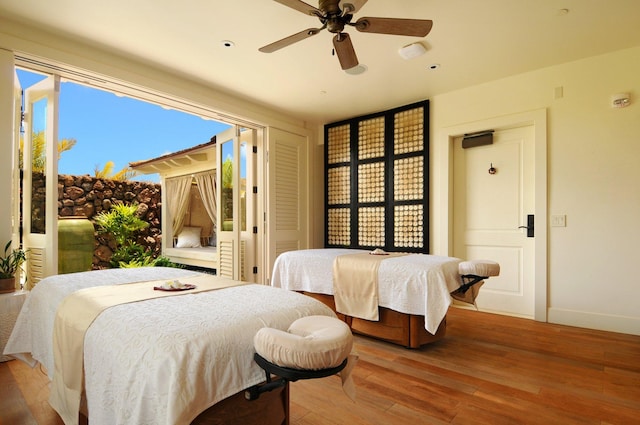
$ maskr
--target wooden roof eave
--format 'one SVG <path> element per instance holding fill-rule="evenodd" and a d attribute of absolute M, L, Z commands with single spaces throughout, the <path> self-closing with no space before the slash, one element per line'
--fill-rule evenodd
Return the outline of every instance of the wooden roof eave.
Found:
<path fill-rule="evenodd" d="M 214 161 L 215 157 L 215 144 L 208 144 L 205 146 L 200 146 L 196 149 L 188 150 L 177 153 L 165 155 L 154 159 L 130 163 L 129 166 L 134 170 L 143 174 L 166 173 L 172 170 L 182 168 L 188 168 L 197 167 L 209 161 Z"/>

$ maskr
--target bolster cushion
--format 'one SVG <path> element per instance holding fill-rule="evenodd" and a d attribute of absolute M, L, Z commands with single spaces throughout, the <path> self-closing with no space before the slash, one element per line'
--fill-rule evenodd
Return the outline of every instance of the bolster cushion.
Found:
<path fill-rule="evenodd" d="M 339 366 L 351 352 L 353 340 L 352 334 L 348 326 L 341 320 L 326 316 L 307 316 L 293 322 L 287 332 L 271 328 L 261 328 L 254 337 L 254 346 L 257 353 L 268 361 L 282 367 L 306 370 L 320 370 Z"/>
<path fill-rule="evenodd" d="M 462 275 L 474 275 L 483 277 L 498 276 L 500 271 L 500 267 L 498 263 L 493 261 L 487 260 L 470 260 L 459 263 L 459 273 Z"/>

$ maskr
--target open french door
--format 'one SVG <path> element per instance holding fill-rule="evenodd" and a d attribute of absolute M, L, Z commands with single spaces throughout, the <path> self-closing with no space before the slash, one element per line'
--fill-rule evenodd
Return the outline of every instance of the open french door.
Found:
<path fill-rule="evenodd" d="M 24 100 L 24 135 L 22 152 L 23 180 L 23 199 L 22 206 L 23 228 L 23 247 L 29 250 L 27 264 L 27 288 L 31 288 L 44 277 L 57 273 L 57 185 L 58 171 L 57 166 L 58 108 L 60 85 L 59 76 L 53 75 L 26 89 Z"/>
<path fill-rule="evenodd" d="M 11 213 L 11 224 L 12 222 L 11 238 L 14 248 L 18 246 L 20 242 L 20 168 L 19 164 L 20 146 L 20 138 L 22 123 L 22 89 L 16 72 L 14 79 L 14 128 L 12 154 L 12 184 Z"/>
<path fill-rule="evenodd" d="M 257 191 L 256 176 L 256 130 L 252 129 L 242 129 L 235 125 L 230 129 L 216 136 L 217 179 L 219 183 L 219 193 L 217 231 L 218 250 L 219 260 L 218 275 L 236 280 L 249 281 L 255 282 L 257 265 L 259 256 L 257 252 L 259 247 L 258 238 L 256 208 L 257 204 L 255 195 Z"/>

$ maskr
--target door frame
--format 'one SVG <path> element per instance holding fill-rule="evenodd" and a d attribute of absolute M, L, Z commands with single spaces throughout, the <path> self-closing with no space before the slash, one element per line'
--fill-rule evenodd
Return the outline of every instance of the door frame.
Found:
<path fill-rule="evenodd" d="M 432 208 L 431 215 L 433 220 L 434 252 L 452 256 L 453 244 L 453 140 L 465 134 L 490 129 L 505 129 L 530 125 L 534 127 L 534 176 L 535 221 L 536 231 L 534 252 L 535 258 L 533 283 L 535 293 L 534 320 L 547 322 L 548 299 L 547 268 L 548 234 L 547 215 L 547 110 L 543 108 L 537 110 L 486 119 L 442 128 L 438 132 L 433 149 L 433 157 L 435 161 L 433 173 L 434 183 L 433 187 L 437 202 L 438 208 Z"/>

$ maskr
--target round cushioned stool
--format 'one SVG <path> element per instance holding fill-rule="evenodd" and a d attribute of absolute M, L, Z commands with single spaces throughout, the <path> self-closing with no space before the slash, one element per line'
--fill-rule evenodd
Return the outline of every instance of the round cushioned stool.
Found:
<path fill-rule="evenodd" d="M 462 261 L 459 265 L 459 273 L 464 276 L 467 275 L 472 276 L 476 276 L 481 277 L 485 279 L 492 276 L 498 276 L 500 272 L 500 267 L 498 263 L 494 261 L 488 260 L 469 260 L 467 261 Z"/>
<path fill-rule="evenodd" d="M 270 328 L 261 328 L 254 337 L 254 345 L 256 352 L 254 358 L 257 364 L 265 370 L 267 383 L 263 385 L 254 387 L 245 394 L 248 399 L 258 398 L 261 393 L 285 385 L 287 381 L 296 381 L 300 379 L 311 379 L 325 377 L 339 373 L 347 364 L 347 360 L 352 349 L 353 337 L 349 327 L 342 321 L 336 318 L 327 316 L 307 316 L 293 322 L 287 331 Z M 278 376 L 280 380 L 272 381 L 271 374 Z"/>

